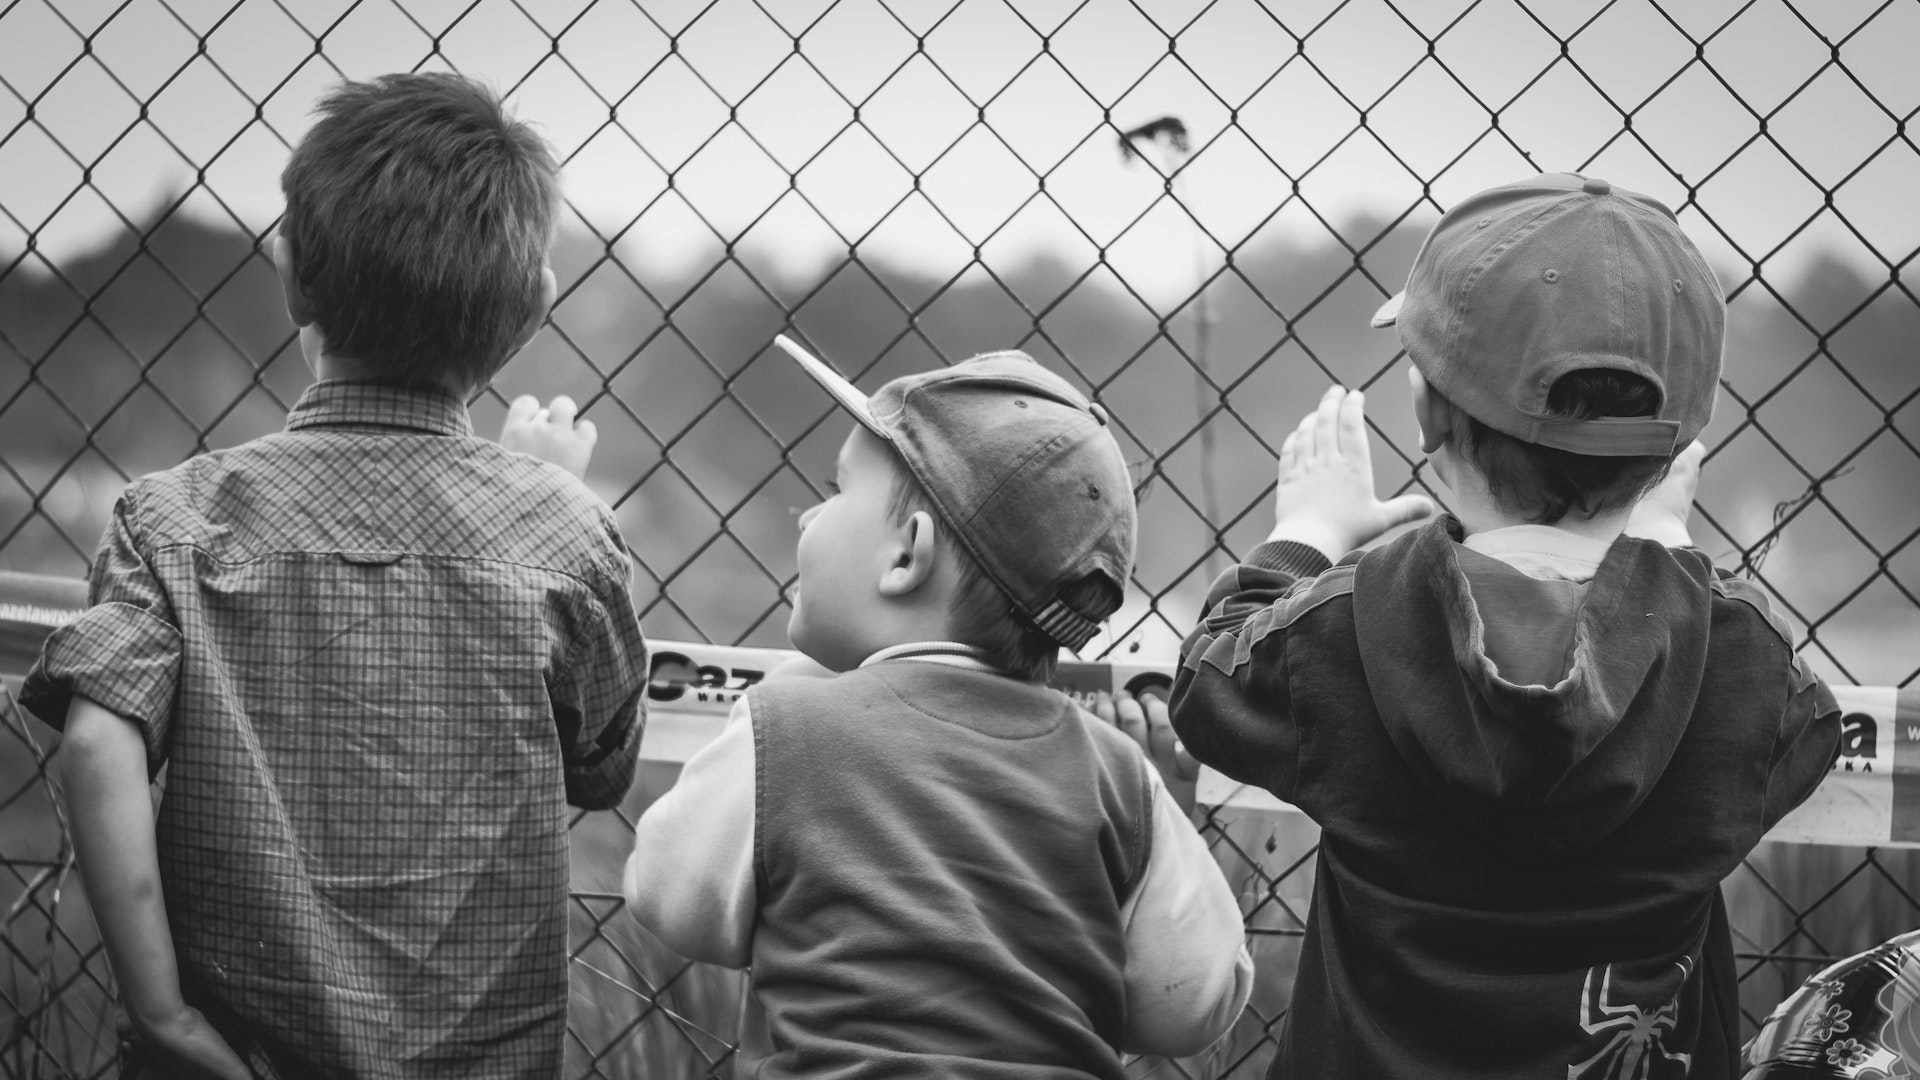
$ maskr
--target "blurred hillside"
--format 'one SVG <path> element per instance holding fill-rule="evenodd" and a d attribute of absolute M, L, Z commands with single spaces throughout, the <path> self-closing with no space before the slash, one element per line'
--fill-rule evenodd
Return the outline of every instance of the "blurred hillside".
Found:
<path fill-rule="evenodd" d="M 718 250 L 669 270 L 575 234 L 564 235 L 554 258 L 564 293 L 548 328 L 497 380 L 500 393 L 573 394 L 602 430 L 591 482 L 615 505 L 643 569 L 639 585 L 650 635 L 784 645 L 785 609 L 777 590 L 791 576 L 794 515 L 813 501 L 849 424 L 768 342 L 794 329 L 869 390 L 892 376 L 990 348 L 1020 346 L 1094 390 L 1110 410 L 1144 487 L 1136 597 L 1096 646 L 1168 653 L 1194 615 L 1210 574 L 1211 518 L 1224 525 L 1225 550 L 1243 551 L 1265 535 L 1274 447 L 1331 378 L 1369 388 L 1381 492 L 1418 482 L 1416 451 L 1394 335 L 1367 329 L 1367 315 L 1403 280 L 1421 236 L 1360 219 L 1338 229 L 1363 255 L 1337 245 L 1245 248 L 1207 291 L 1209 390 L 1195 376 L 1195 305 L 1155 311 L 1107 269 L 1044 259 L 936 279 L 913 267 L 847 262 L 797 277 Z M 0 276 L 0 568 L 80 575 L 123 480 L 277 429 L 307 381 L 269 264 L 245 236 L 174 216 L 61 265 L 56 277 L 31 257 Z M 1920 661 L 1920 551 L 1909 541 L 1920 526 L 1920 408 L 1911 404 L 1920 385 L 1920 307 L 1896 285 L 1830 259 L 1792 282 L 1763 281 L 1719 268 L 1732 292 L 1726 374 L 1694 536 L 1728 567 L 1771 529 L 1777 509 L 1825 481 L 1764 557 L 1762 578 L 1817 635 L 1811 655 L 1824 673 L 1857 682 L 1901 682 Z M 483 435 L 497 431 L 502 399 L 490 394 L 473 409 Z M 1194 429 L 1206 414 L 1211 450 Z"/>

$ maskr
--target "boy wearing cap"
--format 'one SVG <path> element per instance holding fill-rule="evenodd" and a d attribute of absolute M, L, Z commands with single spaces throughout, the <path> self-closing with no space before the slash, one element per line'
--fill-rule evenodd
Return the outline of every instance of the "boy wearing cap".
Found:
<path fill-rule="evenodd" d="M 1391 527 L 1429 512 L 1422 497 L 1375 501 L 1360 396 L 1333 389 L 1282 446 L 1274 533 L 1214 586 L 1206 619 L 1187 641 L 1172 698 L 1174 727 L 1196 758 L 1298 806 L 1323 826 L 1316 883 L 1290 1015 L 1270 1076 L 1595 1078 L 1732 1076 L 1738 1047 L 1737 983 L 1720 881 L 1827 772 L 1838 745 L 1838 711 L 1830 694 L 1796 657 L 1788 631 L 1758 590 L 1693 549 L 1685 528 L 1720 363 L 1724 309 L 1714 277 L 1665 206 L 1591 178 L 1550 174 L 1476 194 L 1441 218 L 1416 259 L 1406 290 L 1384 307 L 1375 325 L 1396 325 L 1407 353 L 1422 447 L 1453 495 L 1453 513 L 1368 553 L 1347 553 Z"/>
<path fill-rule="evenodd" d="M 1237 905 L 1206 848 L 1131 739 L 1043 685 L 1062 647 L 1082 647 L 1120 603 L 1135 544 L 1135 509 L 1126 465 L 1098 407 L 1022 353 L 997 353 L 887 384 L 870 400 L 819 361 L 780 341 L 859 421 L 840 452 L 832 497 L 802 515 L 790 632 L 794 646 L 838 676 L 768 681 L 742 696 L 720 737 L 688 762 L 678 784 L 642 816 L 624 885 L 630 910 L 667 945 L 693 959 L 752 969 L 752 995 L 769 1020 L 764 1045 L 743 1044 L 741 1074 L 762 1077 L 1122 1077 L 1121 1051 L 1196 1054 L 1224 1034 L 1244 1006 L 1252 981 Z"/>

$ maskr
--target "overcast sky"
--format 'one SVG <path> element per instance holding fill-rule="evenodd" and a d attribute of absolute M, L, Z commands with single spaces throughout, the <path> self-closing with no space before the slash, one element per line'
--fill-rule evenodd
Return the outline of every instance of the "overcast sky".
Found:
<path fill-rule="evenodd" d="M 281 210 L 277 176 L 319 93 L 340 78 L 451 66 L 493 82 L 564 158 L 570 229 L 610 239 L 646 281 L 709 268 L 726 245 L 756 274 L 802 276 L 849 255 L 947 278 L 979 259 L 998 272 L 1043 253 L 1078 271 L 1105 257 L 1119 282 L 1169 314 L 1235 249 L 1369 241 L 1386 221 L 1425 227 L 1465 194 L 1543 170 L 1579 170 L 1667 200 L 1733 291 L 1759 273 L 1783 292 L 1819 256 L 1839 257 L 1875 281 L 1894 273 L 1911 296 L 1920 237 L 1920 151 L 1912 137 L 1920 95 L 1920 0 L 1347 0 L 400 0 L 0 0 L 0 274 L 44 274 L 184 196 L 184 214 L 265 236 Z M 1120 134 L 1165 116 L 1186 125 L 1189 154 L 1161 140 L 1126 158 Z M 1827 554 L 1803 522 L 1769 568 L 1793 567 L 1798 537 L 1849 587 L 1871 569 Z M 1752 490 L 1745 510 L 1726 512 L 1743 537 L 1762 532 L 1784 490 Z M 1841 651 L 1870 655 L 1887 627 L 1851 613 L 1827 632 L 1855 636 Z M 1163 656 L 1192 613 L 1180 612 L 1147 643 Z M 1854 391 L 1808 375 L 1800 386 L 1862 405 Z M 1400 273 L 1410 252 L 1400 243 L 1384 259 Z M 1911 622 L 1898 600 L 1874 610 Z"/>
<path fill-rule="evenodd" d="M 1753 259 L 1784 278 L 1821 249 L 1883 274 L 1920 247 L 1920 153 L 1895 128 L 1920 105 L 1920 0 L 1821 0 L 1792 8 L 1778 0 L 1554 0 L 1542 2 L 1431 0 L 1257 3 L 1253 0 L 716 0 L 479 0 L 243 0 L 0 0 L 0 258 L 18 255 L 28 236 L 56 262 L 185 190 L 188 213 L 265 232 L 280 211 L 277 174 L 319 91 L 339 77 L 450 65 L 506 88 L 520 116 L 538 123 L 564 156 L 574 226 L 620 237 L 625 258 L 665 264 L 705 262 L 718 242 L 736 242 L 760 264 L 799 271 L 848 251 L 938 271 L 958 270 L 979 245 L 990 264 L 1046 249 L 1082 265 L 1104 247 L 1117 274 L 1151 295 L 1185 291 L 1194 271 L 1196 225 L 1211 237 L 1200 258 L 1275 235 L 1318 242 L 1359 213 L 1426 224 L 1464 194 L 1538 170 L 1579 169 L 1683 205 L 1683 219 L 1718 268 L 1743 277 Z M 1119 153 L 1119 132 L 1168 114 L 1183 120 L 1193 142 L 1172 203 L 1155 168 Z"/>

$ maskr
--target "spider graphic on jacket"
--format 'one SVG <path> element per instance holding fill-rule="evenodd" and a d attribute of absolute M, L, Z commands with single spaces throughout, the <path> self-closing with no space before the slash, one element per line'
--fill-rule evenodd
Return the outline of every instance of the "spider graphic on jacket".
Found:
<path fill-rule="evenodd" d="M 1662 1041 L 1672 1033 L 1678 1022 L 1679 993 L 1692 973 L 1691 957 L 1683 957 L 1673 965 L 1679 969 L 1680 979 L 1673 998 L 1656 1008 L 1646 1009 L 1634 1003 L 1610 1004 L 1612 963 L 1602 971 L 1596 967 L 1588 969 L 1583 985 L 1578 1023 L 1589 1037 L 1608 1035 L 1604 1044 L 1588 1059 L 1568 1067 L 1568 1080 L 1657 1080 L 1663 1071 L 1684 1078 L 1692 1055 L 1668 1051 Z M 1661 1070 L 1661 1066 L 1670 1063 L 1672 1068 Z"/>

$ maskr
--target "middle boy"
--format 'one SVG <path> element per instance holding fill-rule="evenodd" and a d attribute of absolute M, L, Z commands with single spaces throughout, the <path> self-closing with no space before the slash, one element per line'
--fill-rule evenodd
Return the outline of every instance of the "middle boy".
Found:
<path fill-rule="evenodd" d="M 765 1077 L 1122 1078 L 1121 1053 L 1196 1054 L 1224 1035 L 1244 1006 L 1253 980 L 1239 913 L 1224 877 L 1137 744 L 1045 686 L 1061 647 L 1079 649 L 1120 605 L 1135 546 L 1136 511 L 1126 466 L 1101 409 L 1021 352 L 1000 352 L 885 384 L 872 399 L 782 338 L 780 342 L 859 422 L 841 449 L 832 497 L 802 515 L 790 636 L 798 649 L 839 676 L 772 681 L 742 696 L 718 739 L 689 760 L 678 783 L 642 816 L 624 882 L 630 911 L 671 949 L 696 960 L 752 969 L 752 994 L 768 1017 L 771 1046 L 743 1046 L 741 1074 Z"/>

